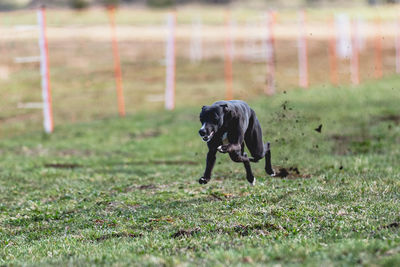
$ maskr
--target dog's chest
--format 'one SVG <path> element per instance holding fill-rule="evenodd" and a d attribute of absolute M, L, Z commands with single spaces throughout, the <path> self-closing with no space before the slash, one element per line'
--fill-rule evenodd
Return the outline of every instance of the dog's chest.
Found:
<path fill-rule="evenodd" d="M 226 131 L 222 136 L 221 140 L 223 145 L 225 145 L 229 143 L 228 138 L 228 134 Z"/>

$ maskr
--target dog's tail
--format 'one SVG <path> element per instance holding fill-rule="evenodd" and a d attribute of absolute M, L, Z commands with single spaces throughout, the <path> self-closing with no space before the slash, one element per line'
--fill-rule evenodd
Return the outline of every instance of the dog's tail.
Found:
<path fill-rule="evenodd" d="M 250 162 L 257 162 L 261 159 L 265 157 L 265 156 L 270 150 L 270 142 L 268 142 L 264 144 L 264 150 L 262 154 L 261 156 L 260 154 L 260 156 L 256 158 L 252 157 L 249 157 Z"/>

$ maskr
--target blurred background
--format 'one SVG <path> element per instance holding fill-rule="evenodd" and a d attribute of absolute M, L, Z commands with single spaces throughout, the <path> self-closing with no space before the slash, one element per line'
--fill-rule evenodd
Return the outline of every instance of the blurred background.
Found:
<path fill-rule="evenodd" d="M 41 107 L 42 96 L 38 39 L 37 8 L 46 5 L 46 22 L 49 51 L 50 76 L 53 100 L 54 125 L 94 120 L 118 115 L 112 42 L 112 30 L 109 11 L 106 7 L 115 6 L 116 39 L 118 44 L 126 113 L 130 114 L 164 109 L 164 95 L 166 75 L 166 42 L 169 32 L 167 25 L 167 15 L 176 11 L 176 108 L 208 104 L 226 97 L 227 83 L 226 79 L 227 42 L 229 42 L 229 57 L 232 63 L 232 86 L 233 98 L 248 100 L 302 87 L 312 89 L 315 85 L 346 86 L 357 83 L 352 77 L 354 70 L 354 60 L 358 61 L 360 82 L 383 77 L 399 71 L 398 52 L 396 48 L 399 26 L 399 7 L 396 0 L 356 0 L 352 1 L 334 0 L 296 0 L 292 1 L 274 0 L 196 0 L 4 0 L 0 0 L 0 138 L 32 130 L 41 130 L 43 117 Z M 307 85 L 299 83 L 301 42 L 306 42 Z M 274 71 L 274 91 L 268 91 L 268 82 L 272 63 Z M 304 12 L 304 21 L 300 20 L 299 11 Z M 354 45 L 357 49 L 355 60 Z"/>
<path fill-rule="evenodd" d="M 231 5 L 247 7 L 264 7 L 268 6 L 279 7 L 319 6 L 341 6 L 345 7 L 352 6 L 361 6 L 367 4 L 371 5 L 384 4 L 389 4 L 398 3 L 398 0 L 355 0 L 351 1 L 339 0 L 293 0 L 289 1 L 281 0 L 2 0 L 0 5 L 3 10 L 10 10 L 31 7 L 35 7 L 39 4 L 45 4 L 52 7 L 68 7 L 76 9 L 83 9 L 95 6 L 108 5 L 114 5 L 152 7 L 168 7 L 178 5 L 180 6 L 189 4 L 222 5 L 230 4 Z"/>

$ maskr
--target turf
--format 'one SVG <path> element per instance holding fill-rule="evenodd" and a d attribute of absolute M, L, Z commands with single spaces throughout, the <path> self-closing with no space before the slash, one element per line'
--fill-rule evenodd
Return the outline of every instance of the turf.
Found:
<path fill-rule="evenodd" d="M 257 113 L 262 124 L 266 140 L 272 141 L 273 166 L 283 177 L 269 178 L 264 174 L 262 164 L 252 164 L 258 184 L 251 188 L 246 181 L 243 165 L 231 163 L 226 155 L 218 155 L 214 176 L 209 184 L 202 186 L 196 183 L 204 168 L 206 147 L 197 135 L 199 108 L 184 107 L 172 112 L 139 113 L 125 118 L 111 118 L 85 123 L 58 126 L 54 134 L 47 136 L 38 131 L 0 140 L 0 264 L 33 265 L 53 264 L 62 265 L 244 265 L 248 264 L 271 265 L 378 265 L 395 266 L 400 264 L 400 110 L 399 77 L 391 77 L 378 82 L 373 82 L 357 87 L 329 87 L 323 86 L 305 91 L 298 89 L 271 97 L 262 97 L 250 103 Z"/>

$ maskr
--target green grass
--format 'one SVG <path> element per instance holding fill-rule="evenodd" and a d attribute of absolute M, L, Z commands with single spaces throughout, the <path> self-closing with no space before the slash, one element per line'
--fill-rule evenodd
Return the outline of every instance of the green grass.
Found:
<path fill-rule="evenodd" d="M 213 180 L 203 187 L 196 182 L 203 172 L 206 147 L 197 135 L 199 108 L 180 108 L 173 112 L 156 112 L 139 114 L 122 119 L 112 118 L 85 123 L 58 126 L 54 134 L 47 136 L 38 131 L 0 140 L 0 264 L 33 265 L 51 264 L 72 265 L 104 264 L 125 265 L 232 265 L 258 264 L 311 265 L 378 265 L 395 266 L 400 264 L 400 174 L 399 76 L 357 87 L 330 88 L 326 87 L 313 88 L 307 91 L 295 90 L 269 98 L 260 98 L 250 103 L 259 116 L 265 135 L 264 139 L 272 142 L 273 164 L 275 169 L 297 167 L 300 174 L 293 172 L 287 178 L 268 178 L 263 171 L 262 163 L 253 165 L 258 184 L 251 188 L 246 181 L 243 165 L 231 163 L 226 155 L 218 155 Z M 77 164 L 72 168 L 54 168 L 47 164 Z M 313 130 L 322 123 L 322 134 Z"/>

